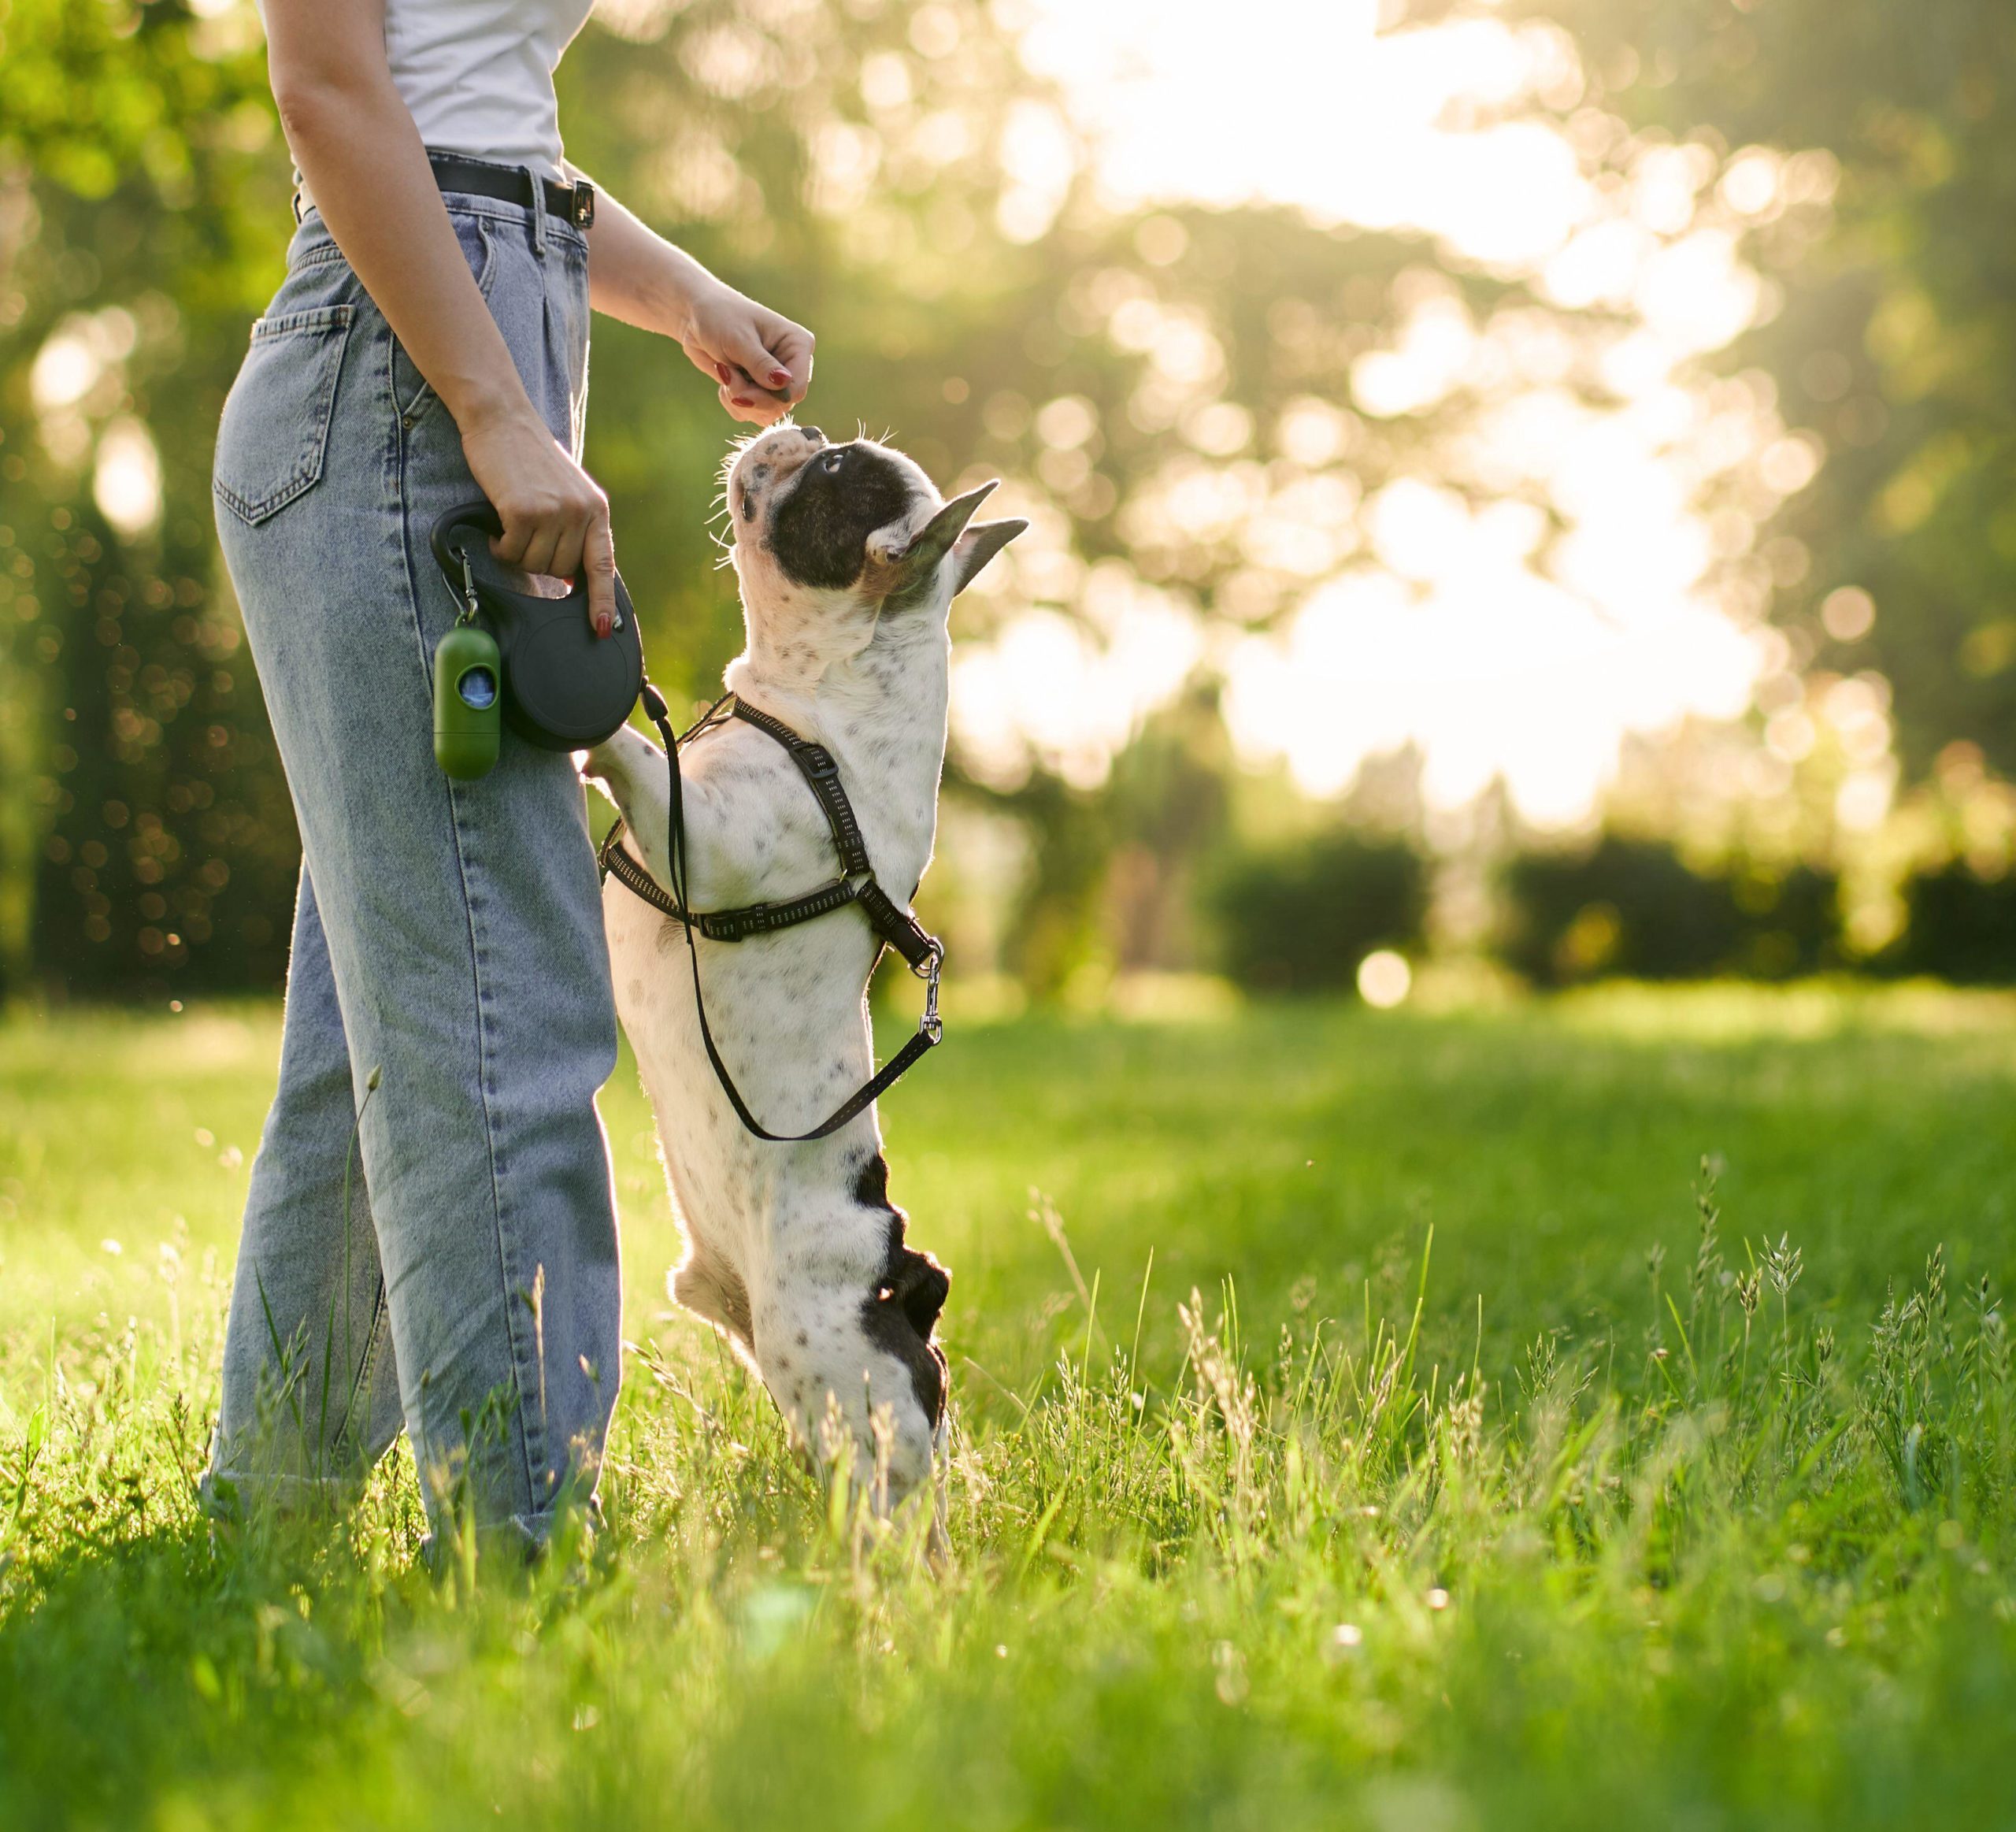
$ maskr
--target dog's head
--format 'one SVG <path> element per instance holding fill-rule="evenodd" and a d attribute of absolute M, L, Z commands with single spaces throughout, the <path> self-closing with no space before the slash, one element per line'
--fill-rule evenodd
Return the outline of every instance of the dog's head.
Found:
<path fill-rule="evenodd" d="M 976 523 L 973 517 L 992 483 L 946 503 L 920 467 L 902 454 L 865 438 L 835 445 L 817 428 L 783 425 L 743 446 L 728 469 L 725 493 L 734 561 L 754 636 L 822 663 L 860 651 L 890 619 L 943 621 L 951 600 L 1008 541 L 1028 525 L 1020 519 Z"/>

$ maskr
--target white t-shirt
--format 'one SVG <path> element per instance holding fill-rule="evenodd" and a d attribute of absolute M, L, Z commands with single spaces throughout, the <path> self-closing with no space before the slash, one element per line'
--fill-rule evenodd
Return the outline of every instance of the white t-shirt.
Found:
<path fill-rule="evenodd" d="M 565 49 L 584 24 L 594 0 L 384 0 L 386 52 L 392 80 L 428 146 L 465 154 L 508 165 L 530 165 L 554 178 L 564 176 L 554 74 Z"/>

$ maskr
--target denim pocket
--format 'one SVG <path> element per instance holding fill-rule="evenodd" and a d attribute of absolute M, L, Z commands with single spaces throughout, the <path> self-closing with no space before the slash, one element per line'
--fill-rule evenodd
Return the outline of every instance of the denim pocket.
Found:
<path fill-rule="evenodd" d="M 490 219 L 457 207 L 451 201 L 448 211 L 466 262 L 486 303 L 489 303 L 496 269 L 496 239 L 491 232 Z M 392 350 L 394 408 L 409 432 L 432 411 L 439 399 L 396 338 Z"/>
<path fill-rule="evenodd" d="M 216 496 L 250 525 L 261 523 L 310 488 L 321 478 L 339 376 L 355 306 L 341 303 L 261 318 L 252 328 L 250 350 L 228 398 L 219 430 L 213 478 Z"/>

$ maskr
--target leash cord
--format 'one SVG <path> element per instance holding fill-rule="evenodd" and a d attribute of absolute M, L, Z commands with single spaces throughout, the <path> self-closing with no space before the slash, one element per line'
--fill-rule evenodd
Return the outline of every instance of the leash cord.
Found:
<path fill-rule="evenodd" d="M 938 1010 L 942 951 L 934 944 L 925 964 L 926 1009 L 918 1029 L 897 1054 L 820 1125 L 799 1135 L 778 1134 L 765 1128 L 747 1105 L 712 1037 L 704 1002 L 690 896 L 680 748 L 683 740 L 672 730 L 669 706 L 654 686 L 646 680 L 641 694 L 647 715 L 658 729 L 667 755 L 669 772 L 668 848 L 673 893 L 689 956 L 698 1023 L 705 1051 L 721 1086 L 744 1128 L 761 1140 L 774 1143 L 809 1143 L 825 1138 L 858 1118 L 943 1038 Z M 724 695 L 684 735 L 686 741 L 707 729 L 728 696 Z"/>

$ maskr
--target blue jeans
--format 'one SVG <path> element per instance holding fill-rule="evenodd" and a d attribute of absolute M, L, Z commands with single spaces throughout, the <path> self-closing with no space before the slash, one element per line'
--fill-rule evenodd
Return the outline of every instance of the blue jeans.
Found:
<path fill-rule="evenodd" d="M 567 755 L 536 751 L 506 732 L 495 769 L 473 782 L 447 779 L 432 755 L 431 656 L 457 611 L 428 548 L 434 519 L 477 495 L 452 417 L 427 387 L 319 219 L 309 214 L 224 410 L 214 470 L 220 533 L 296 809 L 303 850 L 277 1092 L 253 1170 L 228 1323 L 210 1493 L 240 1503 L 346 1492 L 406 1426 L 436 1529 L 451 1504 L 540 1543 L 558 1506 L 589 1499 L 620 1374 L 618 1245 L 607 1144 L 593 1099 L 615 1064 L 616 1026 L 584 792 Z M 587 254 L 581 234 L 539 209 L 451 195 L 450 220 L 529 393 L 558 438 L 578 451 L 587 381 Z M 360 1109 L 358 1160 L 346 1214 L 346 1173 Z"/>

